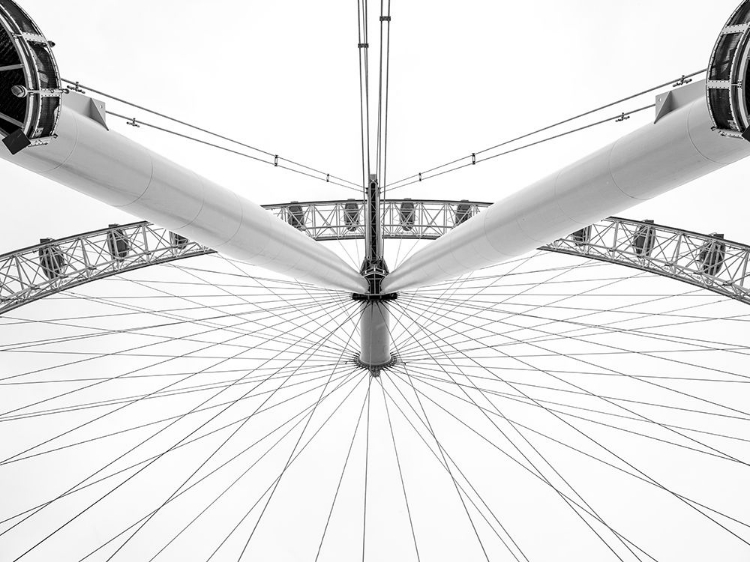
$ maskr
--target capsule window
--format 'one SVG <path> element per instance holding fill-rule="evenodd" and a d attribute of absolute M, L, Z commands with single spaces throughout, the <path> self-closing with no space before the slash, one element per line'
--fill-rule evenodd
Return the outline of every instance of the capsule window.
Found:
<path fill-rule="evenodd" d="M 715 276 L 720 272 L 725 260 L 726 250 L 726 245 L 722 240 L 723 234 L 713 234 L 714 240 L 707 241 L 700 250 L 698 259 L 702 273 L 706 275 Z"/>
<path fill-rule="evenodd" d="M 470 204 L 469 205 L 468 200 L 462 200 L 462 202 L 457 205 L 454 222 L 455 226 L 462 224 L 473 216 L 473 211 Z"/>
<path fill-rule="evenodd" d="M 709 70 L 709 80 L 730 80 L 730 75 L 731 67 L 735 51 L 742 35 L 741 33 L 729 33 L 721 36 L 713 59 L 713 63 Z"/>
<path fill-rule="evenodd" d="M 112 258 L 116 260 L 123 260 L 130 254 L 130 240 L 122 228 L 113 228 L 118 226 L 116 225 L 110 225 L 111 230 L 107 233 L 107 243 L 109 252 Z"/>
<path fill-rule="evenodd" d="M 643 221 L 648 224 L 639 225 L 636 229 L 632 242 L 632 246 L 635 252 L 638 257 L 650 257 L 655 244 L 656 236 L 655 228 L 651 225 L 654 221 Z"/>
<path fill-rule="evenodd" d="M 591 236 L 591 226 L 588 226 L 572 233 L 570 237 L 576 246 L 582 246 L 586 245 L 590 242 Z"/>
<path fill-rule="evenodd" d="M 360 206 L 353 200 L 348 200 L 344 207 L 344 221 L 346 229 L 350 232 L 354 232 L 360 224 Z"/>
<path fill-rule="evenodd" d="M 415 207 L 413 202 L 409 200 L 401 202 L 399 209 L 399 216 L 401 228 L 405 231 L 409 232 L 413 229 L 415 222 Z"/>
<path fill-rule="evenodd" d="M 44 274 L 48 279 L 53 280 L 59 278 L 64 272 L 67 266 L 64 254 L 59 246 L 49 244 L 53 239 L 43 239 L 39 241 L 46 245 L 40 248 L 38 252 L 40 265 Z"/>
<path fill-rule="evenodd" d="M 297 204 L 292 204 L 288 206 L 287 220 L 288 224 L 300 230 L 304 230 L 305 226 L 304 211 L 301 205 Z"/>
<path fill-rule="evenodd" d="M 178 250 L 182 250 L 187 246 L 189 242 L 188 238 L 173 232 L 170 232 L 170 242 L 173 247 Z"/>

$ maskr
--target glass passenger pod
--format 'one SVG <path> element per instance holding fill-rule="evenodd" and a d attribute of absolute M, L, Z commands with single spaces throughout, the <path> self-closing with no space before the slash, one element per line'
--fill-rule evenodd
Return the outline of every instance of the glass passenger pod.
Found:
<path fill-rule="evenodd" d="M 721 270 L 724 263 L 726 252 L 726 245 L 723 241 L 724 235 L 715 233 L 711 235 L 714 239 L 704 243 L 699 252 L 698 260 L 701 272 L 706 275 L 712 276 L 716 277 Z"/>
<path fill-rule="evenodd" d="M 173 232 L 169 232 L 170 239 L 170 243 L 174 252 L 179 252 L 185 249 L 189 242 L 188 238 Z"/>
<path fill-rule="evenodd" d="M 574 242 L 575 246 L 579 247 L 584 246 L 589 244 L 591 237 L 591 225 L 574 232 L 570 235 L 570 239 Z"/>
<path fill-rule="evenodd" d="M 399 218 L 401 229 L 409 233 L 413 229 L 415 222 L 415 207 L 414 202 L 407 198 L 406 200 L 402 201 L 399 207 Z"/>
<path fill-rule="evenodd" d="M 712 51 L 708 69 L 707 98 L 710 113 L 714 126 L 723 134 L 737 137 L 750 127 L 750 113 L 747 108 L 750 103 L 750 0 L 744 0 L 730 17 L 718 38 Z"/>
<path fill-rule="evenodd" d="M 306 230 L 305 223 L 305 213 L 303 207 L 294 201 L 287 207 L 287 222 L 292 226 L 301 231 Z"/>
<path fill-rule="evenodd" d="M 643 224 L 638 226 L 635 230 L 632 241 L 632 246 L 635 253 L 638 257 L 643 258 L 650 257 L 654 247 L 656 238 L 656 231 L 654 226 L 650 226 L 655 222 L 652 220 L 645 220 Z"/>
<path fill-rule="evenodd" d="M 129 255 L 131 247 L 131 240 L 121 227 L 119 229 L 117 224 L 112 224 L 108 226 L 111 230 L 107 234 L 107 247 L 112 258 L 118 261 L 122 261 Z"/>
<path fill-rule="evenodd" d="M 63 252 L 58 245 L 52 244 L 54 240 L 50 238 L 40 239 L 40 244 L 45 244 L 38 251 L 40 265 L 45 276 L 50 280 L 55 280 L 63 275 L 67 267 L 65 256 Z"/>
<path fill-rule="evenodd" d="M 52 43 L 48 42 L 34 22 L 18 4 L 11 0 L 0 0 L 0 136 L 10 151 L 16 153 L 36 140 L 53 136 L 57 121 L 62 93 L 58 69 L 52 50 Z"/>
<path fill-rule="evenodd" d="M 353 199 L 348 199 L 344 206 L 344 223 L 347 231 L 351 232 L 355 232 L 360 225 L 360 205 Z"/>
<path fill-rule="evenodd" d="M 457 205 L 454 220 L 454 225 L 457 226 L 464 223 L 473 216 L 474 212 L 470 203 L 466 200 L 461 200 L 461 202 Z"/>

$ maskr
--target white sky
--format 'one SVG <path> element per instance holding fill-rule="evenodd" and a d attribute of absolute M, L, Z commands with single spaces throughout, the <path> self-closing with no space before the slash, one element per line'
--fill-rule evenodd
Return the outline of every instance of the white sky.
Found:
<path fill-rule="evenodd" d="M 392 181 L 705 67 L 717 33 L 737 4 L 736 0 L 607 2 L 588 0 L 520 2 L 392 0 L 389 177 Z M 198 1 L 26 0 L 23 5 L 56 45 L 55 51 L 62 76 L 354 181 L 360 178 L 356 1 Z M 0 253 L 37 243 L 39 238 L 64 236 L 136 219 L 0 160 Z M 398 196 L 496 201 L 653 119 L 648 112 L 400 190 Z M 675 508 L 671 503 L 588 466 L 591 471 L 573 476 L 592 498 L 610 497 L 601 509 L 663 555 L 658 560 L 747 560 L 748 550 L 742 543 L 724 543 L 682 509 L 656 525 L 640 512 Z M 259 203 L 347 198 L 352 192 L 146 129 L 134 129 L 112 118 L 111 127 Z M 746 178 L 750 162 L 741 162 L 622 214 L 700 232 L 723 232 L 729 239 L 750 243 Z M 476 481 L 494 490 L 492 499 L 517 515 L 516 532 L 539 560 L 600 560 L 609 555 L 588 535 L 568 533 L 574 523 L 533 525 L 539 509 L 551 521 L 572 516 L 547 497 L 518 491 L 512 466 L 475 457 L 469 464 Z M 297 503 L 306 478 L 299 474 L 272 518 L 280 528 L 261 537 L 258 560 L 307 560 L 305 547 L 318 539 L 319 510 L 309 508 L 330 501 L 331 476 L 326 454 L 341 458 L 350 426 L 345 425 L 323 445 L 309 468 L 311 475 L 328 478 Z M 661 449 L 622 438 L 620 450 L 635 455 L 656 474 L 747 519 L 747 471 L 733 466 L 712 480 L 715 461 L 696 460 L 688 454 L 661 457 Z M 452 530 L 460 505 L 426 485 L 417 489 L 422 524 L 438 536 L 421 560 L 483 559 L 472 542 L 470 552 L 462 547 L 467 529 Z M 376 525 L 391 532 L 373 542 L 370 560 L 398 559 L 390 550 L 411 545 L 397 495 L 374 498 Z M 17 482 L 23 493 L 8 494 L 11 511 L 46 497 L 58 483 L 47 479 L 49 464 L 17 465 L 6 481 Z M 139 510 L 139 499 L 164 491 L 145 483 L 99 521 L 75 529 L 87 542 L 106 539 L 105 522 L 113 528 Z M 331 543 L 341 546 L 329 554 L 331 560 L 350 560 L 359 547 L 359 520 L 339 520 Z M 414 455 L 407 478 L 446 485 L 434 463 L 417 469 L 419 443 L 404 430 L 406 456 Z M 129 555 L 136 560 L 180 522 L 179 517 L 155 527 Z M 371 83 L 376 84 L 378 3 L 370 7 Z M 634 372 L 680 374 L 632 357 L 627 366 Z M 651 95 L 590 118 L 594 120 L 653 103 Z M 358 512 L 358 482 L 351 483 L 352 495 L 345 494 L 340 513 Z M 454 450 L 480 449 L 470 436 L 459 432 L 451 435 Z M 92 294 L 137 291 L 114 282 L 92 284 Z M 74 453 L 58 462 L 64 478 L 80 475 Z M 167 479 L 187 466 L 175 459 L 153 477 Z M 715 396 L 738 407 L 747 407 L 740 397 L 722 388 Z M 149 115 L 108 102 L 109 109 L 155 122 Z M 352 473 L 361 476 L 363 448 L 358 440 Z M 26 367 L 16 355 L 1 370 L 12 374 Z M 746 373 L 742 358 L 731 357 L 721 366 Z M 112 451 L 103 447 L 84 459 L 93 465 Z M 24 426 L 34 438 L 47 435 L 48 426 Z M 182 546 L 166 560 L 189 559 L 192 551 Z M 374 426 L 384 431 L 383 409 L 376 406 Z M 13 538 L 8 551 L 18 554 L 27 542 Z M 493 543 L 491 560 L 505 560 L 505 552 Z M 732 302 L 716 315 L 744 313 Z M 213 538 L 218 529 L 208 525 L 195 535 Z M 565 451 L 555 459 L 569 467 L 577 466 Z M 6 330 L 7 343 L 31 335 Z M 638 389 L 622 386 L 621 396 L 641 397 Z M 394 466 L 384 462 L 379 468 L 394 482 Z M 39 554 L 41 560 L 68 553 L 53 549 Z M 65 304 L 58 303 L 46 311 L 65 316 Z M 376 447 L 388 445 L 388 434 L 373 437 Z M 727 448 L 747 458 L 745 443 Z M 62 374 L 91 376 L 93 370 L 68 370 Z M 739 327 L 733 334 L 739 345 L 748 340 Z M 355 419 L 362 395 L 345 415 Z M 3 428 L 5 439 L 17 446 L 12 429 Z M 284 521 L 301 532 L 284 536 Z M 713 336 L 696 328 L 689 335 L 709 339 Z M 22 312 L 32 318 L 42 309 L 29 307 Z M 383 458 L 391 452 L 375 449 L 371 454 Z M 39 539 L 43 530 L 31 526 L 32 536 Z M 648 290 L 663 290 L 659 281 Z M 144 416 L 160 414 L 144 408 Z"/>

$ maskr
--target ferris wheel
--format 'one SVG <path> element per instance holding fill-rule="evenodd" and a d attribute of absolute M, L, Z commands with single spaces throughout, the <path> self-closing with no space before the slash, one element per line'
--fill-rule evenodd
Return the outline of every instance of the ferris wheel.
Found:
<path fill-rule="evenodd" d="M 672 225 L 617 216 L 633 205 L 750 155 L 748 99 L 743 87 L 750 57 L 750 0 L 741 3 L 722 30 L 711 54 L 706 81 L 686 76 L 661 88 L 652 107 L 654 122 L 501 202 L 393 197 L 395 190 L 490 158 L 479 152 L 395 182 L 386 181 L 390 1 L 381 2 L 377 134 L 370 135 L 367 0 L 359 0 L 362 155 L 362 182 L 351 182 L 269 153 L 265 162 L 356 190 L 357 198 L 257 205 L 110 130 L 113 117 L 147 128 L 150 123 L 108 111 L 104 103 L 60 76 L 50 43 L 28 14 L 12 0 L 0 0 L 0 129 L 3 158 L 147 220 L 54 239 L 0 256 L 0 506 L 0 560 L 643 560 L 742 560 L 750 556 L 750 432 L 748 348 L 750 245 Z"/>

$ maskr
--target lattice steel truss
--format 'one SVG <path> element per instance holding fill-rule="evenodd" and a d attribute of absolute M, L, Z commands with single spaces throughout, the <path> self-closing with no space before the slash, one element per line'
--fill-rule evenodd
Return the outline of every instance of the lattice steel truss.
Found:
<path fill-rule="evenodd" d="M 750 246 L 725 240 L 722 234 L 706 235 L 654 224 L 652 221 L 636 221 L 615 217 L 611 217 L 541 248 L 550 251 L 575 255 L 626 266 L 654 273 L 688 283 L 750 304 L 750 283 L 746 283 L 750 256 Z"/>
<path fill-rule="evenodd" d="M 215 252 L 174 233 L 143 221 L 125 225 L 112 225 L 108 228 L 57 240 L 48 240 L 38 245 L 0 256 L 0 314 L 52 294 L 98 279 L 148 266 Z M 650 221 L 637 221 L 611 217 L 540 248 L 546 251 L 569 254 L 625 266 L 672 278 L 750 304 L 750 284 L 745 281 L 749 274 L 750 246 L 725 240 L 722 235 L 705 235 L 655 224 Z M 394 239 L 436 239 L 490 205 L 482 202 L 399 199 L 383 202 L 384 237 Z M 264 206 L 271 212 L 317 240 L 363 239 L 365 234 L 361 200 L 298 202 Z"/>
<path fill-rule="evenodd" d="M 491 204 L 483 202 L 433 200 L 390 199 L 382 202 L 383 237 L 394 239 L 420 239 L 433 240 L 438 238 L 458 224 L 464 222 Z M 317 240 L 361 239 L 365 236 L 363 200 L 348 200 L 313 202 L 295 202 L 262 206 L 280 218 Z"/>
<path fill-rule="evenodd" d="M 0 256 L 0 315 L 25 304 L 64 290 L 98 279 L 148 266 L 215 252 L 163 228 L 153 226 L 145 221 L 124 225 L 112 225 L 108 228 L 57 240 L 45 239 L 41 244 Z"/>

